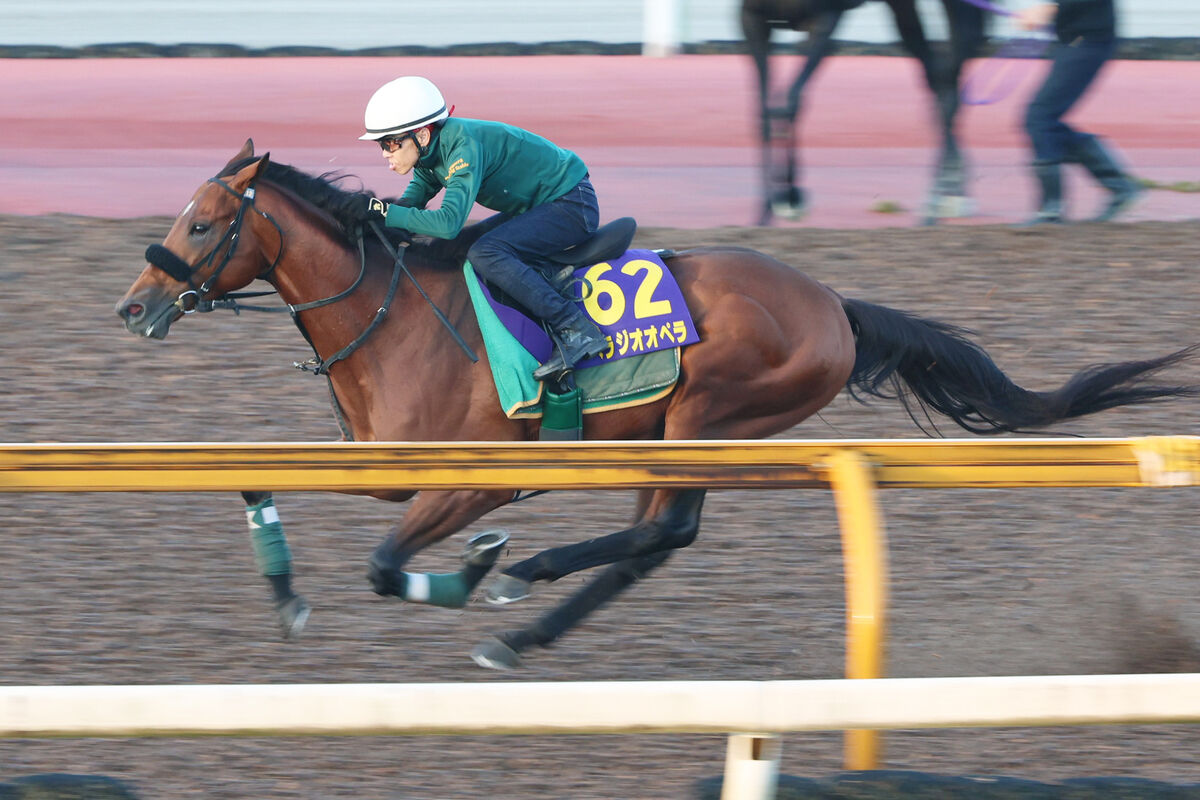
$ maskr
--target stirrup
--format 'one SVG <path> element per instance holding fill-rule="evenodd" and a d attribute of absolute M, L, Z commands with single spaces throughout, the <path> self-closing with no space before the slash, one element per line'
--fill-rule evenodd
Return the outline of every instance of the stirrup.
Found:
<path fill-rule="evenodd" d="M 570 297 L 568 293 L 575 280 L 574 274 L 576 266 L 566 266 L 552 274 L 547 275 L 547 281 L 554 290 L 559 294 L 565 297 Z"/>
<path fill-rule="evenodd" d="M 562 354 L 560 348 L 556 346 L 550 359 L 534 370 L 533 375 L 535 380 L 541 382 L 559 384 L 568 378 L 575 369 L 574 365 L 568 364 Z"/>

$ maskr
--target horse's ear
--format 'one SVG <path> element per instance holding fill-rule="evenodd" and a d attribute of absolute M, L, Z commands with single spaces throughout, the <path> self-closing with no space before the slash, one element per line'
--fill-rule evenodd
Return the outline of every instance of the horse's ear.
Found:
<path fill-rule="evenodd" d="M 239 193 L 244 192 L 260 175 L 264 174 L 269 163 L 269 153 L 268 153 L 242 168 L 231 177 L 228 182 L 230 188 Z"/>
<path fill-rule="evenodd" d="M 226 163 L 226 169 L 240 161 L 253 157 L 254 153 L 254 145 L 252 139 L 248 138 L 238 153 Z"/>

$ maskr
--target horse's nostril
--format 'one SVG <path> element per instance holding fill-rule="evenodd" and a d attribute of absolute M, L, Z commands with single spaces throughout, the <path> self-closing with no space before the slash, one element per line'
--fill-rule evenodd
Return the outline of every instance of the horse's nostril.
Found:
<path fill-rule="evenodd" d="M 138 303 L 131 303 L 125 307 L 123 315 L 128 319 L 132 319 L 137 318 L 143 315 L 145 310 L 144 306 Z"/>

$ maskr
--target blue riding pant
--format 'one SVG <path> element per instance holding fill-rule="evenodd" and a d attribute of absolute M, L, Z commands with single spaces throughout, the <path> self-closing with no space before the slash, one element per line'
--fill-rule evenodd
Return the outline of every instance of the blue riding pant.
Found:
<path fill-rule="evenodd" d="M 1060 119 L 1087 90 L 1103 65 L 1112 55 L 1116 46 L 1116 39 L 1095 40 L 1081 37 L 1070 44 L 1056 44 L 1052 52 L 1052 62 L 1049 74 L 1026 110 L 1024 128 L 1030 137 L 1035 163 L 1060 163 L 1068 159 L 1073 146 L 1080 140 L 1091 138 L 1090 134 L 1076 131 Z"/>
<path fill-rule="evenodd" d="M 584 241 L 597 230 L 599 223 L 598 202 L 590 179 L 586 176 L 575 187 L 557 199 L 528 210 L 488 232 L 469 248 L 467 258 L 479 273 L 523 304 L 533 313 L 552 323 L 565 321 L 564 315 L 572 314 L 574 307 L 551 288 L 540 271 L 551 267 L 546 258 Z M 539 271 L 531 275 L 531 268 Z"/>

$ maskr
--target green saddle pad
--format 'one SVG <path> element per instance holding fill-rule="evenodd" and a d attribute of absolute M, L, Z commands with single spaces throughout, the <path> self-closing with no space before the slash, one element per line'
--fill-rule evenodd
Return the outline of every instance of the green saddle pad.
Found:
<path fill-rule="evenodd" d="M 676 347 L 617 360 L 577 371 L 574 379 L 583 397 L 583 414 L 595 413 L 649 403 L 668 395 L 678 380 L 680 369 L 680 348 Z M 486 299 L 474 269 L 467 262 L 464 266 L 464 275 L 483 337 L 490 365 L 502 408 L 508 418 L 539 418 L 542 414 L 543 384 L 531 377 L 539 362 L 505 327 Z"/>

